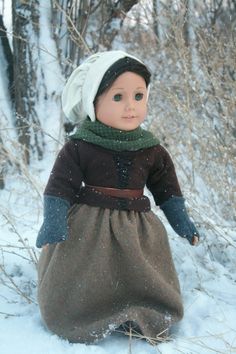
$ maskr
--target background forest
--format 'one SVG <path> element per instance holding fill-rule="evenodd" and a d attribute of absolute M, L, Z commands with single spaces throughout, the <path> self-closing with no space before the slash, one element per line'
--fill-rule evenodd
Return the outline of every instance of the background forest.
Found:
<path fill-rule="evenodd" d="M 213 302 L 230 300 L 219 306 L 234 306 L 234 312 L 228 308 L 223 317 L 230 327 L 214 327 L 210 340 L 202 338 L 207 332 L 200 319 L 209 318 L 214 322 L 212 314 L 201 313 L 198 325 L 204 330 L 198 333 L 198 327 L 193 326 L 192 335 L 201 336 L 201 340 L 185 341 L 192 321 L 190 314 L 179 331 L 174 345 L 162 344 L 155 352 L 141 347 L 133 352 L 138 353 L 176 353 L 176 344 L 182 353 L 230 353 L 236 350 L 236 323 L 229 314 L 235 313 L 236 277 L 235 273 L 236 221 L 236 19 L 236 0 L 230 0 L 115 0 L 11 0 L 0 0 L 0 226 L 0 317 L 0 326 L 11 331 L 15 318 L 21 327 L 20 318 L 33 318 L 35 333 L 39 320 L 34 317 L 37 311 L 36 290 L 36 265 L 39 253 L 34 246 L 36 236 L 42 220 L 42 193 L 54 160 L 67 135 L 74 127 L 66 120 L 61 110 L 60 95 L 66 80 L 74 68 L 92 53 L 109 49 L 122 49 L 141 58 L 150 67 L 152 78 L 148 116 L 145 125 L 156 134 L 173 158 L 190 214 L 201 232 L 202 242 L 193 255 L 187 247 L 185 254 L 188 259 L 182 258 L 186 245 L 170 230 L 171 243 L 181 283 L 186 292 L 186 304 L 192 307 L 196 299 L 191 298 L 197 289 L 200 293 L 196 312 L 200 314 L 203 307 L 202 296 L 206 296 L 206 309 Z M 124 342 L 121 351 L 111 342 L 93 353 L 128 353 L 128 342 Z M 6 335 L 4 354 L 19 352 Z M 54 348 L 58 345 L 56 353 L 65 353 L 54 337 Z M 218 293 L 220 284 L 228 289 L 229 293 Z M 45 333 L 36 342 L 48 341 Z M 156 213 L 166 222 L 158 209 L 154 207 Z M 91 353 L 88 349 L 81 349 L 81 353 Z M 68 353 L 75 353 L 72 347 L 68 347 Z M 22 345 L 22 353 L 28 353 Z M 188 280 L 189 272 L 194 276 Z M 177 340 L 184 337 L 184 343 Z M 30 353 L 39 353 L 36 349 Z"/>

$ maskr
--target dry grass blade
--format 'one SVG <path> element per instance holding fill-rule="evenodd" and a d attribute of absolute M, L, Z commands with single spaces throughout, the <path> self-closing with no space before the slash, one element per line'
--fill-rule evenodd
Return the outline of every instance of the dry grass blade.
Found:
<path fill-rule="evenodd" d="M 225 339 L 225 334 L 227 333 L 223 333 L 219 334 L 211 334 L 204 336 L 189 337 L 184 339 L 182 337 L 182 341 L 184 341 L 188 347 L 192 344 L 197 347 L 201 347 L 201 349 L 194 349 L 197 351 L 194 351 L 196 354 L 201 352 L 204 348 L 204 352 L 206 352 L 213 353 L 227 354 L 236 352 L 236 347 L 231 344 L 227 341 Z M 217 349 L 215 346 L 213 347 L 205 342 L 205 340 L 208 340 L 213 338 L 216 340 L 221 340 L 224 344 L 225 348 L 223 349 Z M 178 344 L 179 346 L 182 344 Z M 222 348 L 222 344 L 220 347 Z M 183 343 L 182 346 L 184 347 Z M 185 350 L 184 353 L 186 352 Z"/>
<path fill-rule="evenodd" d="M 21 258 L 27 261 L 31 262 L 31 259 L 28 258 L 16 252 L 12 251 L 8 251 L 5 249 L 0 246 L 0 250 L 2 248 L 2 252 L 5 253 L 11 254 Z M 22 249 L 27 249 L 26 247 L 22 247 Z M 32 247 L 28 247 L 30 248 L 34 251 Z"/>
<path fill-rule="evenodd" d="M 2 315 L 7 319 L 9 317 L 19 317 L 22 315 L 18 314 L 13 314 L 2 312 L 0 310 L 0 315 Z"/>
<path fill-rule="evenodd" d="M 38 261 L 38 260 L 37 256 L 33 247 L 29 247 L 29 245 L 27 245 L 26 241 L 21 235 L 16 228 L 14 224 L 6 214 L 3 214 L 3 216 L 7 222 L 8 223 L 10 224 L 14 233 L 18 236 L 19 240 L 19 241 L 27 251 L 29 255 L 30 259 L 35 266 L 36 268 Z"/>
<path fill-rule="evenodd" d="M 129 324 L 129 354 L 132 354 L 132 331 L 131 324 Z"/>
<path fill-rule="evenodd" d="M 145 336 L 140 333 L 130 326 L 129 329 L 124 331 L 120 330 L 116 330 L 115 332 L 124 334 L 124 335 L 129 337 L 129 346 L 131 349 L 131 340 L 132 338 L 141 339 L 139 340 L 143 339 L 145 340 L 152 345 L 155 346 L 159 343 L 168 342 L 166 341 L 171 341 L 173 338 L 166 336 L 165 335 L 166 332 L 168 332 L 168 328 L 157 334 L 155 338 Z"/>
<path fill-rule="evenodd" d="M 3 285 L 7 287 L 15 292 L 27 301 L 28 304 L 32 304 L 32 303 L 36 304 L 36 302 L 32 299 L 20 289 L 18 285 L 16 284 L 12 278 L 12 276 L 7 273 L 4 266 L 0 264 L 0 269 L 2 272 L 2 273 L 9 282 L 11 284 L 9 284 L 2 278 L 0 279 Z"/>

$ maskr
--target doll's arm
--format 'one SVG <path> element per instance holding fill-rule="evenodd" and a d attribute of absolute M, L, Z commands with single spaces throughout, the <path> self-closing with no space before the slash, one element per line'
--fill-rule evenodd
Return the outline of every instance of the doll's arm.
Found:
<path fill-rule="evenodd" d="M 52 196 L 44 195 L 44 220 L 39 232 L 36 242 L 36 246 L 40 248 L 47 244 L 51 244 L 60 242 L 66 240 L 68 236 L 67 216 L 70 205 L 68 201 L 64 199 Z"/>
<path fill-rule="evenodd" d="M 71 206 L 76 202 L 77 198 L 83 179 L 79 154 L 79 140 L 71 140 L 66 143 L 59 153 L 57 157 L 53 167 L 47 184 L 43 195 L 48 195 L 56 197 L 62 198 L 68 201 Z"/>
<path fill-rule="evenodd" d="M 75 141 L 66 143 L 58 155 L 54 165 L 47 185 L 44 194 L 44 220 L 39 232 L 36 243 L 36 247 L 41 247 L 47 244 L 52 244 L 66 240 L 68 236 L 67 215 L 70 208 L 76 201 L 76 196 L 78 193 L 83 179 L 81 170 L 77 143 Z"/>
<path fill-rule="evenodd" d="M 153 195 L 156 205 L 160 206 L 170 224 L 176 233 L 182 237 L 186 237 L 190 244 L 193 245 L 197 243 L 199 238 L 199 234 L 189 217 L 186 209 L 184 199 L 179 184 L 172 159 L 166 149 L 161 146 L 159 146 L 156 153 L 156 160 L 147 182 L 147 186 Z"/>
<path fill-rule="evenodd" d="M 186 237 L 191 245 L 195 245 L 198 241 L 199 237 L 199 234 L 195 226 L 189 217 L 185 206 L 185 202 L 183 197 L 173 196 L 166 201 L 162 204 L 160 206 L 170 224 L 176 233 L 182 237 Z"/>

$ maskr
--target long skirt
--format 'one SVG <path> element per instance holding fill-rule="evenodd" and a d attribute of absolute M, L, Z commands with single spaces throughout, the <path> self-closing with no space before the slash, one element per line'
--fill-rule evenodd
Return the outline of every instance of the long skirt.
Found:
<path fill-rule="evenodd" d="M 42 250 L 38 265 L 38 300 L 42 317 L 49 330 L 71 342 L 91 343 L 106 336 L 126 323 L 134 323 L 143 337 L 155 339 L 166 335 L 171 325 L 182 318 L 183 310 L 179 284 L 172 258 L 167 236 L 164 226 L 153 212 L 119 211 L 84 205 L 72 206 L 68 217 L 69 237 L 66 241 L 51 245 Z"/>

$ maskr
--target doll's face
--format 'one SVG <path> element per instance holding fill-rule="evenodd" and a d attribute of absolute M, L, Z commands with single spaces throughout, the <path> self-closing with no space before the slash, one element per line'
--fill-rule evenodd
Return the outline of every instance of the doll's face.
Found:
<path fill-rule="evenodd" d="M 104 92 L 99 96 L 95 105 L 96 119 L 110 127 L 122 130 L 129 131 L 137 128 L 145 119 L 147 112 L 147 90 L 145 80 L 140 76 L 132 72 L 125 72 L 118 77 L 113 83 L 109 89 Z"/>

